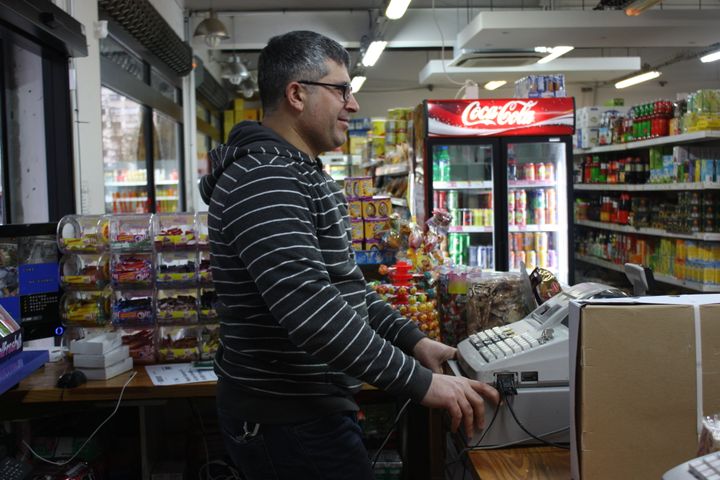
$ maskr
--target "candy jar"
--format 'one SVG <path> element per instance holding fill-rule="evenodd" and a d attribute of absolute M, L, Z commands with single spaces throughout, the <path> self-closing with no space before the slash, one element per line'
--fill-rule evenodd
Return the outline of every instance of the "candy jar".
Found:
<path fill-rule="evenodd" d="M 133 358 L 133 364 L 152 364 L 156 362 L 156 336 L 155 328 L 151 327 L 142 328 L 134 327 L 123 327 L 118 329 L 121 335 L 122 344 L 129 347 L 129 355 Z"/>
<path fill-rule="evenodd" d="M 108 217 L 104 215 L 66 215 L 58 222 L 57 233 L 57 241 L 59 250 L 64 253 L 92 253 L 99 252 L 107 248 L 107 225 Z"/>
<path fill-rule="evenodd" d="M 112 323 L 117 326 L 139 326 L 154 325 L 153 292 L 150 290 L 113 290 L 111 297 L 111 312 Z"/>
<path fill-rule="evenodd" d="M 127 251 L 125 252 L 150 251 L 152 248 L 152 214 L 119 214 L 109 216 L 109 241 L 110 249 L 114 251 Z"/>
<path fill-rule="evenodd" d="M 152 266 L 152 253 L 112 253 L 110 261 L 110 281 L 112 286 L 116 288 L 147 288 L 152 286 L 154 273 Z"/>
<path fill-rule="evenodd" d="M 193 248 L 196 246 L 195 225 L 195 216 L 191 213 L 160 213 L 153 215 L 154 244 L 156 250 L 165 250 Z"/>
<path fill-rule="evenodd" d="M 109 313 L 106 309 L 107 292 L 95 291 L 68 291 L 61 297 L 60 304 L 60 314 L 64 327 L 100 327 L 106 325 L 109 320 Z"/>
<path fill-rule="evenodd" d="M 211 324 L 201 326 L 200 339 L 200 360 L 213 360 L 220 344 L 220 328 L 219 324 Z"/>
<path fill-rule="evenodd" d="M 199 283 L 204 285 L 208 285 L 212 283 L 212 273 L 210 265 L 210 251 L 200 250 L 198 252 L 198 279 Z"/>
<path fill-rule="evenodd" d="M 164 326 L 159 327 L 157 347 L 157 357 L 160 362 L 190 362 L 199 360 L 200 329 L 196 326 Z"/>
<path fill-rule="evenodd" d="M 60 259 L 59 266 L 59 282 L 61 287 L 66 290 L 101 290 L 107 284 L 109 275 L 108 255 L 105 253 L 95 253 L 91 254 L 66 254 Z"/>
<path fill-rule="evenodd" d="M 169 287 L 188 286 L 196 283 L 196 267 L 197 255 L 195 251 L 157 251 L 155 254 L 155 273 L 157 285 L 163 287 Z"/>
<path fill-rule="evenodd" d="M 208 216 L 208 212 L 195 212 L 194 230 L 198 248 L 209 248 Z"/>
<path fill-rule="evenodd" d="M 200 287 L 198 290 L 198 318 L 201 323 L 216 322 L 218 316 L 215 307 L 217 300 L 217 296 L 215 290 L 211 288 Z"/>
<path fill-rule="evenodd" d="M 193 288 L 191 289 L 159 289 L 156 291 L 155 308 L 155 314 L 158 324 L 189 323 L 197 322 L 198 317 L 197 310 L 197 289 Z"/>

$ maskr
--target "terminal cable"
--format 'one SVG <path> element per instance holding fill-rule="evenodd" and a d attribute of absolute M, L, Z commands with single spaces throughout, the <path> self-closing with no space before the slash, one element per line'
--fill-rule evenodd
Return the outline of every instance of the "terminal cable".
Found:
<path fill-rule="evenodd" d="M 391 427 L 380 446 L 377 450 L 372 460 L 372 469 L 374 470 L 376 464 L 379 458 L 382 451 L 389 440 L 392 434 L 395 430 L 402 416 L 410 403 L 411 399 L 408 399 L 403 405 L 399 411 Z"/>
<path fill-rule="evenodd" d="M 64 461 L 54 461 L 43 457 L 33 450 L 31 446 L 24 440 L 22 442 L 32 455 L 43 462 L 57 466 L 63 466 L 74 460 L 88 443 L 111 418 L 115 415 L 118 410 L 125 390 L 128 384 L 134 379 L 138 372 L 134 370 L 123 386 L 121 390 L 116 404 L 114 409 L 106 419 L 102 422 L 100 424 L 70 458 Z"/>

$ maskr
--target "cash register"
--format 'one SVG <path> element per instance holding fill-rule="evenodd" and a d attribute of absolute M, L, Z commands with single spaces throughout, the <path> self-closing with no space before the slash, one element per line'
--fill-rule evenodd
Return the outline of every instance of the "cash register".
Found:
<path fill-rule="evenodd" d="M 522 422 L 524 429 L 518 423 L 507 408 L 500 407 L 492 426 L 476 434 L 470 445 L 497 447 L 525 443 L 538 443 L 525 430 L 544 440 L 559 443 L 569 443 L 569 337 L 567 324 L 570 301 L 574 300 L 628 296 L 621 290 L 604 284 L 588 282 L 575 285 L 564 289 L 540 305 L 524 318 L 513 323 L 476 332 L 458 344 L 457 364 L 451 365 L 456 375 L 461 375 L 487 383 L 496 385 L 499 379 L 512 382 L 518 393 L 508 400 L 516 417 Z M 486 404 L 486 426 L 495 413 L 493 405 Z"/>

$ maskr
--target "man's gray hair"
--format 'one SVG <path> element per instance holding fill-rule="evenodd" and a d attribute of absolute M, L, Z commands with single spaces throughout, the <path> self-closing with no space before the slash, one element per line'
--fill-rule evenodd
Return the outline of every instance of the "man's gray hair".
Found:
<path fill-rule="evenodd" d="M 274 110 L 284 96 L 286 86 L 293 81 L 303 80 L 316 81 L 327 74 L 326 60 L 331 60 L 349 69 L 349 54 L 338 42 L 315 32 L 309 31 L 295 31 L 272 37 L 260 54 L 258 64 L 258 83 L 262 106 L 265 112 L 270 112 Z"/>

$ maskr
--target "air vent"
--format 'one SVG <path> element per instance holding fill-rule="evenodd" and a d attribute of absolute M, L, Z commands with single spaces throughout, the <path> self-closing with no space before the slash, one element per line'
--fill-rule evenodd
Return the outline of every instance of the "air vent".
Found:
<path fill-rule="evenodd" d="M 543 55 L 532 50 L 463 50 L 451 61 L 450 66 L 466 68 L 511 67 L 522 66 L 536 63 Z"/>

